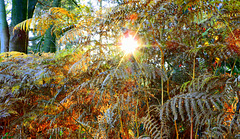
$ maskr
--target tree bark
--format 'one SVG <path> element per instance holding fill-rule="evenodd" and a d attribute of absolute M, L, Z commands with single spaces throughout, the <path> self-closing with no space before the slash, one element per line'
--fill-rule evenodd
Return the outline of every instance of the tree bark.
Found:
<path fill-rule="evenodd" d="M 27 53 L 28 41 L 28 32 L 25 31 L 20 29 L 16 29 L 13 31 L 14 26 L 15 26 L 19 23 L 29 18 L 32 18 L 35 8 L 35 6 L 37 2 L 37 0 L 12 0 L 12 14 L 11 31 L 10 46 L 9 51 L 15 51 Z"/>
<path fill-rule="evenodd" d="M 36 5 L 38 0 L 28 0 L 28 18 L 32 18 L 33 16 L 33 15 L 35 8 Z"/>
<path fill-rule="evenodd" d="M 51 32 L 52 26 L 46 31 L 44 39 L 44 44 L 43 51 L 45 52 L 49 52 L 54 53 L 56 50 L 56 44 L 55 46 L 56 39 L 55 35 Z"/>
<path fill-rule="evenodd" d="M 52 32 L 52 25 L 46 32 L 45 34 L 44 41 L 43 51 L 45 52 L 49 52 L 53 53 L 56 52 L 56 43 L 55 45 L 56 41 L 56 38 L 54 34 Z M 60 4 L 61 0 L 54 0 L 53 3 L 53 7 L 60 7 Z"/>
<path fill-rule="evenodd" d="M 9 48 L 9 30 L 6 18 L 6 12 L 5 7 L 4 0 L 0 0 L 0 36 L 1 40 L 0 38 L 1 49 L 1 53 L 4 52 L 8 52 Z"/>
<path fill-rule="evenodd" d="M 28 39 L 28 33 L 25 31 L 20 29 L 16 29 L 13 31 L 12 32 L 10 40 L 10 46 L 9 51 L 16 51 L 20 52 L 27 53 Z M 28 6 L 27 5 L 27 0 L 12 0 L 12 11 L 11 30 L 13 30 L 14 26 L 15 26 L 19 23 L 27 19 L 27 10 Z"/>

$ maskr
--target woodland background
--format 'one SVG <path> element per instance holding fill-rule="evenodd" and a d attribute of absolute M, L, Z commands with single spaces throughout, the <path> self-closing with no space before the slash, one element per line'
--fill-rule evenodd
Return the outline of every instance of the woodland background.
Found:
<path fill-rule="evenodd" d="M 102 0 L 88 2 L 77 0 L 0 0 L 0 32 L 1 40 L 0 69 L 0 138 L 138 138 L 240 138 L 240 117 L 239 113 L 240 103 L 240 74 L 240 4 L 239 0 Z M 133 53 L 128 54 L 121 50 L 121 37 L 133 35 L 140 45 Z"/>

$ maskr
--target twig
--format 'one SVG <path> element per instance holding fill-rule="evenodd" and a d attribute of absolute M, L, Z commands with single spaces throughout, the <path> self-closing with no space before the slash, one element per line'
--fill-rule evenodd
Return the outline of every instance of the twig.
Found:
<path fill-rule="evenodd" d="M 50 8 L 52 7 L 45 4 L 40 1 L 36 1 L 43 6 L 45 6 L 49 8 Z"/>
<path fill-rule="evenodd" d="M 70 0 L 80 9 L 82 8 L 80 7 L 79 6 L 75 0 Z"/>

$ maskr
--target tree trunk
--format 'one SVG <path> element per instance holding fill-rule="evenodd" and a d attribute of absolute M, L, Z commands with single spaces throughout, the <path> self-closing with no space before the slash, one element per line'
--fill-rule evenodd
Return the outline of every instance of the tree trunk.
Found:
<path fill-rule="evenodd" d="M 1 53 L 4 52 L 8 52 L 9 48 L 9 30 L 8 25 L 6 19 L 6 12 L 5 7 L 4 0 L 0 0 L 0 36 L 1 40 L 0 38 L 1 49 Z"/>
<path fill-rule="evenodd" d="M 55 42 L 56 38 L 54 34 L 51 32 L 52 26 L 46 31 L 44 39 L 44 44 L 43 51 L 45 52 L 49 52 L 54 53 L 56 51 L 56 47 Z"/>
<path fill-rule="evenodd" d="M 54 34 L 53 34 L 51 30 L 52 30 L 52 25 L 46 32 L 45 34 L 44 41 L 43 51 L 45 52 L 49 52 L 53 53 L 56 52 L 56 47 L 55 42 L 56 44 L 56 38 Z M 54 0 L 53 5 L 53 7 L 60 7 L 60 4 L 61 0 Z"/>
<path fill-rule="evenodd" d="M 35 8 L 36 5 L 38 0 L 28 0 L 28 19 L 33 17 L 33 15 Z"/>
<path fill-rule="evenodd" d="M 9 51 L 15 51 L 27 53 L 28 39 L 28 33 L 26 31 L 18 29 L 14 29 L 16 30 L 12 31 L 10 42 L 10 46 Z M 15 26 L 19 23 L 27 19 L 27 8 L 28 8 L 27 4 L 27 0 L 12 0 L 12 13 L 11 30 L 13 30 L 14 26 Z"/>
<path fill-rule="evenodd" d="M 35 7 L 38 1 L 39 0 L 28 0 L 28 19 L 32 18 L 34 13 Z M 32 46 L 31 47 L 35 45 L 36 45 L 35 42 L 36 41 L 32 41 L 30 40 L 29 36 L 29 31 L 28 33 L 28 43 L 30 41 L 32 42 Z M 30 34 L 33 35 L 33 34 L 34 33 Z M 27 49 L 28 51 L 30 50 L 28 49 Z M 31 35 L 30 37 L 32 37 Z M 37 38 L 39 38 L 38 36 Z M 29 43 L 28 44 L 29 46 Z"/>

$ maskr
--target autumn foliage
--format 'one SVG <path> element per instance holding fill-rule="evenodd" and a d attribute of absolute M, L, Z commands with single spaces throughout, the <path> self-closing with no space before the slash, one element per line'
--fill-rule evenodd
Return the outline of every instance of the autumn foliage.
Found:
<path fill-rule="evenodd" d="M 81 4 L 81 10 L 70 10 L 60 7 L 51 7 L 41 16 L 36 16 L 15 26 L 24 30 L 32 30 L 39 35 L 44 35 L 46 29 L 52 26 L 51 32 L 57 36 L 59 49 L 56 53 L 42 53 L 41 44 L 43 40 L 39 40 L 39 50 L 31 54 L 25 54 L 17 52 L 0 53 L 0 129 L 1 137 L 44 138 L 134 138 L 235 138 L 239 136 L 240 128 L 239 117 L 240 61 L 239 57 L 240 53 L 239 7 L 240 3 L 236 1 L 209 1 L 205 0 L 187 1 L 150 0 L 146 1 L 122 1 L 117 1 L 118 5 L 97 11 Z M 134 52 L 126 53 L 121 50 L 121 37 L 129 37 L 129 33 L 140 45 Z M 224 7 L 218 7 L 221 3 Z"/>

